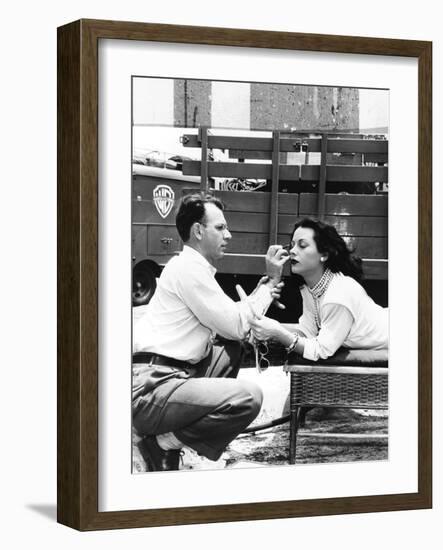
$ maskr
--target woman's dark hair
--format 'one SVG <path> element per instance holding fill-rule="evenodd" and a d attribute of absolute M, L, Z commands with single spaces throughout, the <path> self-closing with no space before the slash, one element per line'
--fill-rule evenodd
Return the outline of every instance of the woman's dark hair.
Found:
<path fill-rule="evenodd" d="M 314 231 L 314 239 L 320 254 L 324 254 L 327 258 L 324 265 L 333 272 L 340 272 L 355 279 L 360 283 L 363 275 L 361 263 L 361 259 L 353 254 L 353 250 L 349 249 L 346 243 L 338 233 L 334 226 L 309 218 L 305 218 L 296 223 L 293 230 L 293 234 L 299 227 L 310 228 Z"/>
<path fill-rule="evenodd" d="M 188 241 L 190 237 L 190 230 L 193 224 L 197 222 L 202 222 L 205 215 L 205 204 L 213 204 L 218 208 L 223 211 L 224 207 L 223 203 L 218 199 L 211 195 L 191 194 L 183 197 L 179 204 L 176 215 L 176 227 L 181 238 L 184 243 Z"/>

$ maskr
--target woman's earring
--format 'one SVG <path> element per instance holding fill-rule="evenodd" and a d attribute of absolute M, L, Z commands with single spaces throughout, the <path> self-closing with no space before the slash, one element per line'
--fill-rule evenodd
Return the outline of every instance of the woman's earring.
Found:
<path fill-rule="evenodd" d="M 321 257 L 321 261 L 323 262 L 327 259 L 325 257 Z"/>

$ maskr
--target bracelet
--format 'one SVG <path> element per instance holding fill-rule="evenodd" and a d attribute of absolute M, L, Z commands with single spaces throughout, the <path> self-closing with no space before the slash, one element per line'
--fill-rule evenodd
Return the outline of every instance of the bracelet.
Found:
<path fill-rule="evenodd" d="M 293 340 L 289 346 L 286 349 L 287 354 L 289 354 L 294 351 L 299 339 L 299 334 L 295 334 Z"/>

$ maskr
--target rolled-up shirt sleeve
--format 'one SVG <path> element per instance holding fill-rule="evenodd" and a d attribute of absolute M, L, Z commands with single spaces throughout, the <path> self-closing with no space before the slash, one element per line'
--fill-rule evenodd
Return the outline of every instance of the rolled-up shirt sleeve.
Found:
<path fill-rule="evenodd" d="M 353 321 L 353 317 L 349 309 L 340 304 L 326 304 L 322 311 L 322 317 L 321 328 L 317 335 L 313 337 L 306 333 L 307 337 L 304 342 L 304 348 L 303 357 L 309 360 L 316 361 L 320 359 L 325 359 L 333 355 L 343 343 L 346 339 L 351 329 Z"/>
<path fill-rule="evenodd" d="M 212 275 L 201 270 L 198 277 L 194 277 L 180 285 L 180 292 L 184 301 L 191 310 L 200 323 L 219 335 L 228 339 L 245 339 L 250 329 L 250 321 L 254 315 L 263 313 L 269 306 L 273 299 L 269 287 L 262 284 L 253 295 L 244 300 L 236 302 L 225 294 Z"/>

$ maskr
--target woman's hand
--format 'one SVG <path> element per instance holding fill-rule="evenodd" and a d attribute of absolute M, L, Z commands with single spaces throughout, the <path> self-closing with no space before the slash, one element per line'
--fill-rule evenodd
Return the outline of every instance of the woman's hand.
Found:
<path fill-rule="evenodd" d="M 280 334 L 281 326 L 279 322 L 273 319 L 267 317 L 263 317 L 259 319 L 256 318 L 250 321 L 252 333 L 255 338 L 259 340 L 278 339 L 278 335 Z"/>

